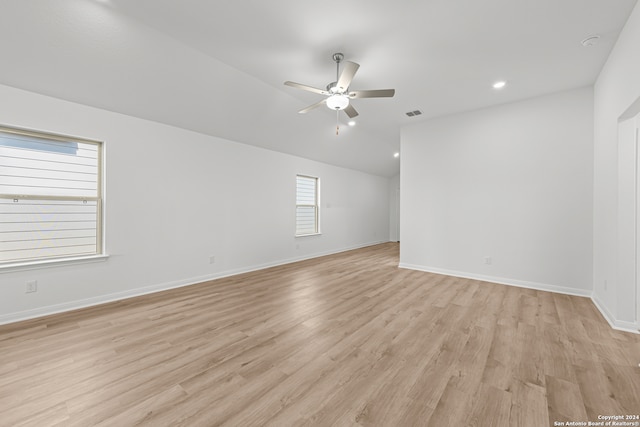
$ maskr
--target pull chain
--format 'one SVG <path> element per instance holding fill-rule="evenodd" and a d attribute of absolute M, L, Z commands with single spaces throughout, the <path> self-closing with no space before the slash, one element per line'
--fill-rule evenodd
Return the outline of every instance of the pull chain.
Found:
<path fill-rule="evenodd" d="M 336 135 L 340 134 L 339 133 L 339 110 L 336 110 Z"/>

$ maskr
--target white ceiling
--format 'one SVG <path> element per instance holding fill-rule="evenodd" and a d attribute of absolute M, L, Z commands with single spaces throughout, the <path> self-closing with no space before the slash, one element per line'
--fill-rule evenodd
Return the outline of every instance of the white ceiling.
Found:
<path fill-rule="evenodd" d="M 326 0 L 319 2 L 292 0 L 264 1 L 259 0 L 2 0 L 0 7 L 0 83 L 241 142 L 389 177 L 399 172 L 399 161 L 391 156 L 400 148 L 400 127 L 430 118 L 593 84 L 636 0 Z M 322 97 L 282 85 L 286 79 L 322 88 L 335 79 L 334 52 L 344 52 L 345 58 L 361 65 L 350 89 L 397 89 L 392 99 L 357 99 L 352 102 L 360 113 L 355 127 L 344 126 L 347 120 L 343 113 L 340 136 L 335 136 L 336 113 L 322 107 L 302 116 L 296 112 Z M 592 34 L 601 35 L 600 44 L 585 49 L 579 41 Z M 509 86 L 498 92 L 491 88 L 492 82 L 506 79 Z M 404 112 L 419 109 L 425 114 L 409 119 Z"/>

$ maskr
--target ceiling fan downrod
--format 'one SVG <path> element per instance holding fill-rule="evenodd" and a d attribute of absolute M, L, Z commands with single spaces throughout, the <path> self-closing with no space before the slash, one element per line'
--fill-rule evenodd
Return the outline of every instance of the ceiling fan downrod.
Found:
<path fill-rule="evenodd" d="M 344 59 L 344 55 L 341 53 L 334 53 L 332 57 L 333 59 L 336 63 L 336 83 L 338 82 L 339 78 L 339 66 L 340 62 Z"/>

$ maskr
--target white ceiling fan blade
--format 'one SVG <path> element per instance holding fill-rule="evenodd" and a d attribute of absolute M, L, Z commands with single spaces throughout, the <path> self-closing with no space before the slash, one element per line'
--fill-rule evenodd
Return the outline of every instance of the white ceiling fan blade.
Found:
<path fill-rule="evenodd" d="M 366 98 L 389 97 L 393 97 L 395 93 L 395 89 L 385 89 L 381 90 L 369 90 L 353 91 L 348 94 L 349 98 Z"/>
<path fill-rule="evenodd" d="M 352 80 L 359 67 L 359 64 L 345 60 L 343 70 L 339 78 L 336 86 L 341 94 L 346 91 L 351 83 Z"/>
<path fill-rule="evenodd" d="M 320 106 L 325 104 L 326 102 L 326 98 L 320 101 L 305 108 L 299 111 L 300 114 L 308 113 L 307 112 Z"/>
<path fill-rule="evenodd" d="M 359 114 L 351 104 L 349 104 L 344 110 L 344 111 L 348 116 L 349 118 L 353 118 L 359 115 Z"/>
<path fill-rule="evenodd" d="M 289 81 L 284 82 L 284 84 L 288 86 L 296 88 L 315 93 L 323 95 L 330 95 L 328 94 L 330 93 L 325 90 L 293 82 Z"/>

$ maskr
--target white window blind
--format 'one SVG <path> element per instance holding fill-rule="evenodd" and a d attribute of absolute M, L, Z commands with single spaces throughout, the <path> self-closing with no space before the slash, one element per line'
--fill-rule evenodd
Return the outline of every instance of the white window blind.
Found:
<path fill-rule="evenodd" d="M 0 265 L 101 254 L 101 146 L 99 142 L 29 131 L 0 127 Z"/>
<path fill-rule="evenodd" d="M 319 182 L 318 178 L 308 176 L 298 175 L 296 182 L 296 235 L 306 235 L 319 233 L 319 205 L 318 200 L 319 188 Z"/>

